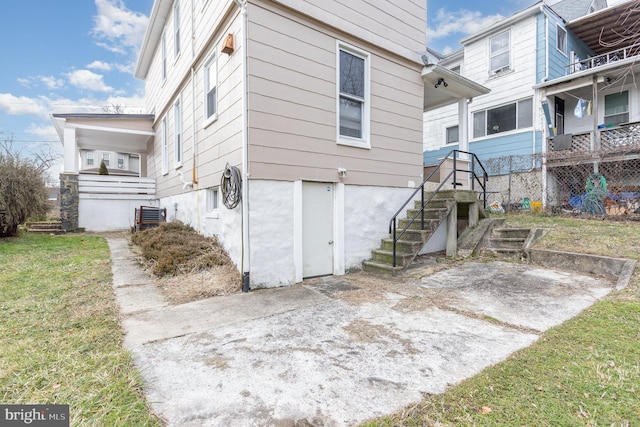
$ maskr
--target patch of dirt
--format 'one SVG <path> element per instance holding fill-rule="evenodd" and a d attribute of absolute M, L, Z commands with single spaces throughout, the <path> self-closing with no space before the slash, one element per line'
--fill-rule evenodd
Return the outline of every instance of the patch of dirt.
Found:
<path fill-rule="evenodd" d="M 142 265 L 153 274 L 159 278 L 155 281 L 171 304 L 182 304 L 215 296 L 230 295 L 241 291 L 241 275 L 235 265 L 215 237 L 205 237 L 199 234 L 192 228 L 178 221 L 173 221 L 129 236 L 133 252 L 140 256 Z"/>

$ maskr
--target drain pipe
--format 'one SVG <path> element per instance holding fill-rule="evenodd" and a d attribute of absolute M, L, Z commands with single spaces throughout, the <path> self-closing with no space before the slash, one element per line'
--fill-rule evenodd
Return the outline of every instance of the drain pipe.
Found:
<path fill-rule="evenodd" d="M 248 132 L 247 77 L 247 43 L 248 39 L 247 34 L 247 9 L 246 0 L 234 0 L 236 4 L 241 10 L 241 31 L 243 39 L 242 44 L 242 148 L 242 194 L 241 198 L 242 204 L 242 268 L 243 272 L 242 279 L 242 292 L 248 292 L 250 289 L 250 262 L 249 229 L 248 176 Z"/>

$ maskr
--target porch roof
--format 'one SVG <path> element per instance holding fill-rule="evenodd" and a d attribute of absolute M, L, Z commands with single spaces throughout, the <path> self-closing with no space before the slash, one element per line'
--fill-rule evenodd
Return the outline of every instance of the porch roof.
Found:
<path fill-rule="evenodd" d="M 633 37 L 627 37 L 633 32 L 638 30 L 638 23 L 640 20 L 640 9 L 636 7 L 631 7 L 638 1 L 629 1 L 619 5 L 603 9 L 599 11 L 574 20 L 568 23 L 568 28 L 592 49 L 598 54 L 602 54 L 612 50 L 629 46 L 637 42 L 637 38 Z"/>
<path fill-rule="evenodd" d="M 477 96 L 489 93 L 490 89 L 462 76 L 458 73 L 436 64 L 427 64 L 422 71 L 422 77 L 424 84 L 424 92 L 423 111 L 428 111 L 440 107 L 451 104 L 461 99 L 471 99 Z"/>
<path fill-rule="evenodd" d="M 143 154 L 147 152 L 147 143 L 155 134 L 153 127 L 154 115 L 142 114 L 52 114 L 51 118 L 60 140 L 64 145 L 64 128 L 75 128 L 76 142 L 78 149 L 95 150 L 106 150 L 118 152 Z"/>

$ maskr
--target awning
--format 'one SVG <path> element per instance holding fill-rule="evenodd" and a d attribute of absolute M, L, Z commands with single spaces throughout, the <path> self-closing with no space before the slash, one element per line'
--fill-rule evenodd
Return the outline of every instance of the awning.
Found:
<path fill-rule="evenodd" d="M 95 150 L 105 150 L 117 152 L 143 154 L 147 152 L 147 144 L 155 134 L 153 127 L 154 115 L 138 114 L 52 114 L 52 120 L 60 139 L 64 143 L 64 129 L 75 128 L 75 141 L 78 149 Z"/>
<path fill-rule="evenodd" d="M 435 64 L 425 65 L 422 71 L 422 78 L 424 82 L 424 98 L 423 111 L 427 111 L 454 103 L 461 99 L 471 99 L 475 97 L 489 93 L 490 89 L 460 75 L 460 74 Z"/>

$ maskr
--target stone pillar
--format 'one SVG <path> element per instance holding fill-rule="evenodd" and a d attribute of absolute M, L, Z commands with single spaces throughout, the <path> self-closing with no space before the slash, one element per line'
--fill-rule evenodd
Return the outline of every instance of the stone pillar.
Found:
<path fill-rule="evenodd" d="M 468 212 L 469 220 L 469 228 L 475 228 L 478 226 L 479 220 L 479 202 L 474 202 L 469 205 L 469 214 Z"/>
<path fill-rule="evenodd" d="M 458 213 L 457 202 L 453 202 L 453 205 L 447 217 L 446 244 L 446 256 L 453 257 L 457 257 L 457 217 Z"/>
<path fill-rule="evenodd" d="M 62 173 L 60 176 L 60 213 L 62 225 L 62 229 L 66 231 L 72 231 L 78 229 L 79 225 L 78 219 L 79 217 L 79 199 L 78 178 L 78 174 L 66 173 Z"/>

